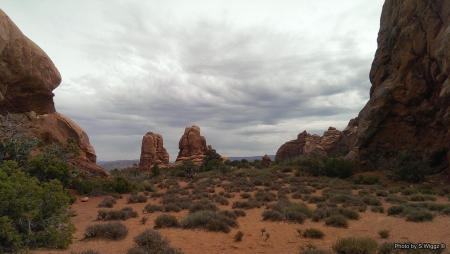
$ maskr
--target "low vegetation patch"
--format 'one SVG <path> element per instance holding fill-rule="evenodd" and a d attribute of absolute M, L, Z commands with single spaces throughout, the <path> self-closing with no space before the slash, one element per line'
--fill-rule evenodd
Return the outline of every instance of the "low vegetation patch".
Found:
<path fill-rule="evenodd" d="M 154 220 L 155 228 L 174 227 L 179 227 L 179 223 L 175 216 L 168 214 L 161 214 Z"/>
<path fill-rule="evenodd" d="M 325 219 L 325 225 L 335 227 L 342 227 L 347 228 L 348 226 L 348 222 L 346 218 L 342 215 L 331 215 L 331 216 Z"/>
<path fill-rule="evenodd" d="M 348 237 L 346 238 L 342 238 L 338 239 L 335 243 L 332 244 L 332 248 L 335 252 L 340 253 L 349 253 L 360 254 L 358 253 L 374 254 L 376 253 L 378 248 L 378 243 L 373 239 L 364 237 Z"/>
<path fill-rule="evenodd" d="M 116 198 L 111 197 L 107 197 L 97 205 L 99 206 L 97 207 L 103 207 L 112 208 L 116 202 Z"/>
<path fill-rule="evenodd" d="M 147 197 L 143 195 L 131 195 L 131 196 L 127 198 L 127 202 L 128 204 L 133 203 L 146 203 L 147 201 Z"/>
<path fill-rule="evenodd" d="M 89 226 L 85 229 L 84 237 L 88 238 L 103 238 L 107 239 L 118 240 L 123 238 L 128 234 L 128 230 L 126 226 L 121 222 L 108 222 L 110 223 L 102 224 L 97 224 Z"/>
<path fill-rule="evenodd" d="M 137 246 L 133 247 L 134 248 L 128 250 L 127 254 L 154 254 L 158 253 L 179 254 L 183 254 L 183 253 L 170 245 L 170 241 L 165 237 L 163 237 L 160 233 L 152 229 L 148 229 L 143 232 L 135 237 L 134 236 L 134 241 Z"/>
<path fill-rule="evenodd" d="M 156 205 L 152 204 L 147 204 L 144 209 L 143 212 L 146 213 L 152 213 L 160 211 L 163 211 L 163 206 Z"/>
<path fill-rule="evenodd" d="M 242 239 L 244 235 L 245 234 L 241 231 L 238 231 L 235 235 L 234 237 L 235 241 L 242 241 Z"/>
<path fill-rule="evenodd" d="M 388 238 L 390 234 L 390 231 L 388 230 L 381 230 L 377 233 L 379 234 L 381 238 Z"/>
<path fill-rule="evenodd" d="M 125 220 L 130 218 L 134 218 L 138 217 L 138 213 L 137 212 L 132 210 L 132 208 L 128 207 L 126 207 L 120 210 L 99 210 L 98 213 L 98 219 L 107 221 L 108 220 Z"/>
<path fill-rule="evenodd" d="M 226 233 L 230 232 L 230 227 L 237 227 L 237 223 L 236 219 L 231 218 L 226 215 L 211 211 L 207 210 L 201 210 L 190 214 L 185 218 L 181 222 L 181 227 L 186 229 L 199 228 L 204 228 L 213 231 L 222 231 Z"/>
<path fill-rule="evenodd" d="M 302 235 L 304 236 L 302 237 L 313 238 L 323 238 L 325 234 L 320 230 L 318 229 L 313 228 L 309 228 L 304 230 Z"/>

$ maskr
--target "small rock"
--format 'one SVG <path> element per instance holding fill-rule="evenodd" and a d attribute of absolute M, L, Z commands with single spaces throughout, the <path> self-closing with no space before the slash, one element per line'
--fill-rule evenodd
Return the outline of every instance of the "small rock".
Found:
<path fill-rule="evenodd" d="M 87 197 L 85 197 L 81 199 L 81 202 L 86 202 L 90 199 Z"/>

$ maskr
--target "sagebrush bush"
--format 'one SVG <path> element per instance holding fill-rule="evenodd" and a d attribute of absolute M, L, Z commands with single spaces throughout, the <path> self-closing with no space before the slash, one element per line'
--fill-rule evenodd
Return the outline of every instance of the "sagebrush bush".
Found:
<path fill-rule="evenodd" d="M 245 211 L 240 209 L 233 210 L 233 212 L 239 217 L 245 217 L 246 215 Z"/>
<path fill-rule="evenodd" d="M 372 206 L 371 209 L 372 212 L 383 213 L 384 213 L 384 207 L 382 206 Z"/>
<path fill-rule="evenodd" d="M 200 210 L 190 214 L 180 222 L 181 227 L 186 228 L 198 228 L 198 227 L 207 229 L 213 231 L 222 231 L 226 233 L 230 232 L 230 227 L 237 227 L 237 222 L 236 220 L 219 213 L 207 210 Z"/>
<path fill-rule="evenodd" d="M 302 254 L 333 254 L 330 251 L 322 249 L 317 249 L 317 248 L 315 249 L 309 249 L 303 250 L 299 253 Z"/>
<path fill-rule="evenodd" d="M 73 252 L 72 250 L 71 254 L 102 254 L 98 251 L 92 250 L 93 249 L 90 249 L 86 250 L 79 252 Z"/>
<path fill-rule="evenodd" d="M 408 199 L 404 197 L 402 197 L 395 195 L 389 195 L 389 196 L 385 198 L 385 201 L 389 203 L 396 204 L 403 204 L 408 203 Z"/>
<path fill-rule="evenodd" d="M 332 244 L 332 249 L 338 253 L 359 254 L 365 253 L 366 254 L 375 254 L 377 251 L 378 247 L 378 243 L 373 239 L 365 237 L 366 238 L 360 237 L 348 237 L 346 238 L 339 238 L 336 242 Z"/>
<path fill-rule="evenodd" d="M 381 190 L 377 190 L 376 192 L 376 196 L 380 196 L 385 197 L 389 196 L 389 193 L 387 191 Z"/>
<path fill-rule="evenodd" d="M 166 212 L 179 212 L 183 209 L 181 207 L 174 203 L 168 203 L 170 204 L 165 204 L 163 207 L 163 211 Z"/>
<path fill-rule="evenodd" d="M 325 234 L 320 230 L 318 229 L 312 228 L 308 228 L 303 231 L 303 237 L 312 238 L 323 238 Z"/>
<path fill-rule="evenodd" d="M 405 217 L 407 221 L 419 222 L 428 221 L 432 221 L 434 217 L 434 214 L 427 210 L 417 209 L 409 208 L 411 209 L 407 209 L 405 216 Z"/>
<path fill-rule="evenodd" d="M 329 226 L 338 227 L 342 227 L 347 228 L 348 226 L 348 222 L 346 218 L 342 215 L 331 215 L 331 216 L 325 219 L 325 225 Z"/>
<path fill-rule="evenodd" d="M 172 227 L 179 227 L 179 222 L 176 218 L 175 216 L 168 214 L 161 214 L 154 220 L 155 228 Z"/>
<path fill-rule="evenodd" d="M 280 221 L 284 219 L 284 217 L 282 213 L 276 210 L 265 210 L 262 214 L 263 220 L 278 221 Z"/>
<path fill-rule="evenodd" d="M 388 230 L 381 230 L 377 233 L 379 234 L 381 238 L 388 238 L 390 234 L 390 231 Z"/>
<path fill-rule="evenodd" d="M 86 238 L 90 238 L 94 237 L 110 239 L 116 240 L 124 238 L 128 233 L 128 230 L 126 226 L 121 222 L 108 222 L 110 223 L 102 224 L 97 224 L 86 227 L 84 235 Z"/>
<path fill-rule="evenodd" d="M 201 200 L 201 201 L 193 203 L 189 209 L 189 213 L 193 213 L 197 211 L 203 210 L 218 211 L 219 209 L 215 204 L 206 199 Z"/>
<path fill-rule="evenodd" d="M 143 195 L 131 195 L 131 196 L 127 198 L 127 202 L 128 204 L 133 203 L 143 203 L 147 202 L 147 197 Z"/>
<path fill-rule="evenodd" d="M 305 203 L 293 203 L 287 205 L 281 210 L 285 212 L 289 211 L 293 211 L 298 212 L 305 214 L 307 217 L 311 217 L 313 213 L 313 210 L 308 207 Z"/>
<path fill-rule="evenodd" d="M 287 211 L 284 214 L 284 218 L 285 216 L 286 220 L 297 223 L 302 223 L 306 220 L 307 216 L 307 215 L 301 212 L 293 211 Z"/>
<path fill-rule="evenodd" d="M 412 201 L 428 201 L 426 200 L 432 201 L 436 201 L 436 197 L 431 195 L 426 195 L 414 194 L 409 197 L 409 199 Z"/>
<path fill-rule="evenodd" d="M 354 183 L 356 184 L 360 184 L 371 185 L 375 184 L 379 182 L 379 178 L 378 176 L 368 175 L 363 175 L 365 176 L 360 175 L 357 179 L 354 179 Z"/>
<path fill-rule="evenodd" d="M 308 200 L 309 203 L 317 203 L 326 201 L 327 198 L 324 196 L 311 196 Z"/>
<path fill-rule="evenodd" d="M 375 206 L 380 206 L 382 205 L 381 201 L 377 198 L 369 196 L 365 196 L 361 199 L 365 204 Z"/>
<path fill-rule="evenodd" d="M 138 217 L 138 213 L 137 212 L 132 210 L 132 208 L 128 207 L 126 207 L 120 210 L 98 210 L 98 219 L 107 221 L 108 220 L 125 220 L 130 218 L 134 218 Z"/>
<path fill-rule="evenodd" d="M 111 197 L 107 197 L 99 203 L 97 207 L 103 207 L 112 208 L 116 202 L 116 198 Z"/>
<path fill-rule="evenodd" d="M 147 204 L 144 209 L 143 212 L 150 213 L 158 212 L 159 211 L 164 211 L 163 206 L 156 205 L 152 204 Z"/>
<path fill-rule="evenodd" d="M 170 245 L 170 241 L 165 237 L 163 237 L 160 233 L 152 229 L 148 229 L 133 238 L 135 243 L 138 246 L 128 250 L 127 254 L 157 254 L 161 253 L 168 254 L 182 254 L 182 252 L 176 249 Z"/>
<path fill-rule="evenodd" d="M 387 209 L 387 213 L 389 216 L 392 215 L 398 215 L 403 213 L 406 208 L 405 206 L 401 205 L 395 205 L 397 206 L 392 206 Z"/>
<path fill-rule="evenodd" d="M 262 205 L 262 203 L 254 199 L 249 199 L 249 200 L 245 202 L 237 201 L 233 202 L 232 207 L 234 209 L 240 208 L 243 209 L 249 209 L 260 208 Z"/>

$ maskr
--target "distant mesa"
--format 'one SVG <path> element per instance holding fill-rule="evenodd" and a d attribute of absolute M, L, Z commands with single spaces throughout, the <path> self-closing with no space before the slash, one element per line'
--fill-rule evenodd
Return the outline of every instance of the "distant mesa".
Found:
<path fill-rule="evenodd" d="M 94 148 L 90 145 L 88 136 L 76 123 L 55 110 L 52 91 L 61 84 L 61 77 L 59 72 L 45 52 L 38 46 L 24 35 L 20 30 L 4 12 L 0 9 L 0 114 L 9 114 L 30 130 L 31 134 L 49 143 L 58 141 L 63 142 L 72 137 L 80 148 L 81 155 L 71 163 L 83 168 L 88 175 L 109 175 L 96 164 L 96 156 Z"/>
<path fill-rule="evenodd" d="M 211 145 L 207 145 L 205 137 L 200 135 L 200 127 L 196 126 L 195 124 L 190 127 L 186 127 L 184 133 L 180 139 L 179 144 L 179 152 L 176 160 L 174 166 L 181 164 L 184 160 L 191 160 L 194 164 L 199 165 L 202 163 L 204 155 L 203 154 L 207 151 L 212 149 Z"/>
<path fill-rule="evenodd" d="M 140 159 L 139 168 L 141 170 L 147 171 L 151 171 L 152 167 L 156 164 L 160 167 L 169 167 L 169 155 L 163 145 L 163 139 L 160 134 L 156 134 L 152 132 L 148 132 L 143 138 L 142 142 Z"/>
<path fill-rule="evenodd" d="M 311 135 L 305 131 L 297 135 L 297 139 L 289 141 L 282 145 L 278 150 L 274 159 L 286 159 L 305 154 L 315 152 L 325 156 L 340 155 L 348 153 L 352 148 L 352 144 L 355 138 L 359 119 L 357 118 L 351 120 L 346 128 L 342 132 L 331 126 L 322 136 L 315 134 Z"/>

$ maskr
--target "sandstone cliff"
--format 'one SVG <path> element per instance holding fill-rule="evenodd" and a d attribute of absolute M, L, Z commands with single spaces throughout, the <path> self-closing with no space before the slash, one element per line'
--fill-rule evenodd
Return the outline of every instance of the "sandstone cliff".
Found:
<path fill-rule="evenodd" d="M 395 0 L 386 0 L 383 9 L 380 22 L 380 28 L 377 41 L 378 46 L 370 73 L 370 80 L 372 84 L 370 91 L 370 99 L 359 114 L 359 121 L 357 134 L 353 143 L 354 148 L 350 157 L 373 153 L 377 147 L 384 151 L 386 156 L 392 155 L 398 150 L 410 146 L 414 147 L 431 161 L 431 166 L 437 171 L 447 168 L 450 156 L 450 81 L 449 77 L 450 67 L 450 1 L 440 0 L 411 0 L 407 1 Z"/>
<path fill-rule="evenodd" d="M 142 142 L 141 151 L 140 161 L 139 166 L 140 170 L 151 171 L 152 167 L 156 164 L 160 167 L 168 167 L 169 163 L 169 155 L 163 145 L 163 139 L 161 135 L 152 133 L 153 132 L 148 132 L 143 138 Z"/>
<path fill-rule="evenodd" d="M 96 163 L 96 154 L 89 142 L 87 134 L 73 121 L 55 111 L 52 91 L 61 83 L 61 77 L 59 72 L 45 52 L 23 34 L 20 30 L 2 10 L 0 10 L 0 114 L 11 113 L 15 119 L 20 119 L 23 126 L 27 126 L 33 135 L 47 142 L 59 141 L 64 142 L 70 137 L 75 139 L 81 151 L 81 156 L 72 162 L 89 171 L 89 175 L 108 175 Z"/>

